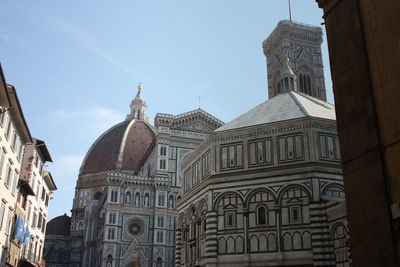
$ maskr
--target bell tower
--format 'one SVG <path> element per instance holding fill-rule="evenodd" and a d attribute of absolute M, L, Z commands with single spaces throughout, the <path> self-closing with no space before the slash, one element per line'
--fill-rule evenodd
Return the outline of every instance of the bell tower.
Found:
<path fill-rule="evenodd" d="M 307 94 L 322 100 L 326 101 L 326 93 L 321 50 L 322 38 L 322 31 L 320 27 L 311 26 L 293 22 L 286 20 L 279 22 L 275 29 L 263 43 L 263 50 L 267 60 L 268 94 L 270 99 L 280 92 L 279 86 L 284 74 L 283 71 L 288 68 L 284 65 L 287 64 L 297 77 L 296 82 L 297 91 Z"/>

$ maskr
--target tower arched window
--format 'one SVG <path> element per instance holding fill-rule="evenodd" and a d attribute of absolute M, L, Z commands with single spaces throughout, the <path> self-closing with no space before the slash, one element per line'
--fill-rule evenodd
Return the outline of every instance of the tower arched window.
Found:
<path fill-rule="evenodd" d="M 311 80 L 310 75 L 307 75 L 307 83 L 306 81 L 307 85 L 307 94 L 311 95 Z"/>
<path fill-rule="evenodd" d="M 303 76 L 301 73 L 299 76 L 299 82 L 300 92 L 304 92 L 303 81 Z"/>
<path fill-rule="evenodd" d="M 140 113 L 140 109 L 138 109 L 137 115 L 137 119 L 140 119 L 141 115 Z"/>
<path fill-rule="evenodd" d="M 310 95 L 312 94 L 311 85 L 311 78 L 310 74 L 305 74 L 301 73 L 299 76 L 299 82 L 300 92 L 306 93 L 306 94 Z"/>

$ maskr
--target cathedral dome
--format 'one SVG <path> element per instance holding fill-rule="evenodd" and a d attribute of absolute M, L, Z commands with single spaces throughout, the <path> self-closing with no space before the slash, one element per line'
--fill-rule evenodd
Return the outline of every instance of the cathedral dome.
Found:
<path fill-rule="evenodd" d="M 143 120 L 127 119 L 127 120 L 112 127 L 100 136 L 91 147 L 87 153 L 80 170 L 80 175 L 90 174 L 117 169 L 134 171 L 139 165 L 156 136 L 152 126 Z"/>
<path fill-rule="evenodd" d="M 65 214 L 64 215 L 56 217 L 51 220 L 47 223 L 46 232 L 46 236 L 51 235 L 68 236 L 70 235 L 71 217 L 70 217 Z"/>

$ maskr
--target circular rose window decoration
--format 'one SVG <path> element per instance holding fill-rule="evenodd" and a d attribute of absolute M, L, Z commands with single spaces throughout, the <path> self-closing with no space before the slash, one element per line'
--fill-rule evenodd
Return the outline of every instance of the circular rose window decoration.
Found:
<path fill-rule="evenodd" d="M 126 222 L 125 227 L 125 232 L 130 236 L 134 238 L 141 238 L 146 231 L 146 225 L 142 218 L 136 217 L 134 217 Z"/>

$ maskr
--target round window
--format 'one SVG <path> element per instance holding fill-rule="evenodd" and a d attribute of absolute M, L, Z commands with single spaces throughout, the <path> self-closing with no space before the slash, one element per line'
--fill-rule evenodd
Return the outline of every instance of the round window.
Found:
<path fill-rule="evenodd" d="M 146 226 L 144 222 L 141 218 L 135 217 L 127 222 L 125 226 L 125 230 L 128 235 L 134 238 L 138 238 L 142 236 L 145 232 L 146 230 Z"/>
<path fill-rule="evenodd" d="M 133 221 L 129 226 L 129 230 L 132 234 L 137 235 L 141 233 L 142 231 L 142 227 L 140 223 L 136 221 Z"/>

